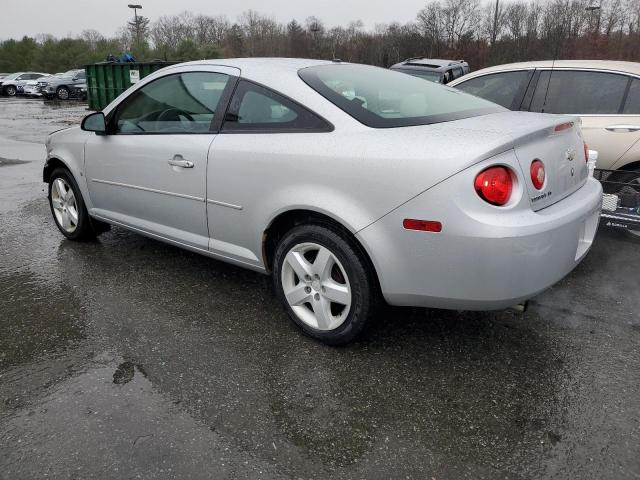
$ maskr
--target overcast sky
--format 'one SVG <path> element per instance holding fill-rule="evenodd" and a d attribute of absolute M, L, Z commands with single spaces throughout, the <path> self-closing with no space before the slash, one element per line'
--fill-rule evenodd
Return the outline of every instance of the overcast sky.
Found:
<path fill-rule="evenodd" d="M 286 23 L 293 18 L 301 22 L 311 15 L 319 17 L 328 26 L 345 25 L 352 20 L 362 20 L 367 28 L 373 28 L 376 23 L 405 22 L 413 20 L 420 9 L 426 4 L 426 0 L 271 0 L 264 1 L 251 0 L 143 0 L 134 2 L 143 5 L 142 13 L 152 21 L 159 16 L 179 13 L 184 10 L 211 15 L 225 15 L 232 21 L 245 10 L 252 9 Z M 130 18 L 132 11 L 126 6 L 133 1 L 113 0 L 1 0 L 0 29 L 0 39 L 19 38 L 25 35 L 33 36 L 42 33 L 49 33 L 56 36 L 75 35 L 86 29 L 95 29 L 107 36 L 111 35 Z"/>

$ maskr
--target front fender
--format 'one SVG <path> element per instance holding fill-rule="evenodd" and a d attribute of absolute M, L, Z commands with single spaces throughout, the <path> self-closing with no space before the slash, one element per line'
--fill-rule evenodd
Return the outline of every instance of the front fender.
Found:
<path fill-rule="evenodd" d="M 79 187 L 84 201 L 88 209 L 93 207 L 87 186 L 86 179 L 84 173 L 84 146 L 89 133 L 81 131 L 79 127 L 73 127 L 71 128 L 55 132 L 48 137 L 46 143 L 46 147 L 47 153 L 43 170 L 43 182 L 48 183 L 49 177 L 52 172 L 58 165 L 62 165 L 70 171 Z"/>

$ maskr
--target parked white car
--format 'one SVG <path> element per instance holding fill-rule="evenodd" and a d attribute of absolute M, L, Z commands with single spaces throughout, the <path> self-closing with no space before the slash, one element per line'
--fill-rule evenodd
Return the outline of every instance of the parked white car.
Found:
<path fill-rule="evenodd" d="M 589 60 L 556 60 L 519 63 L 496 66 L 476 71 L 451 82 L 450 86 L 494 102 L 512 110 L 575 115 L 581 118 L 584 137 L 589 148 L 598 151 L 598 167 L 605 169 L 631 169 L 640 171 L 640 63 L 615 61 Z"/>
<path fill-rule="evenodd" d="M 40 72 L 18 72 L 6 76 L 0 80 L 0 95 L 13 96 L 20 94 L 22 94 L 23 85 L 28 81 L 38 79 L 47 74 Z"/>
<path fill-rule="evenodd" d="M 501 65 L 477 71 L 453 81 L 449 85 L 466 92 L 494 102 L 510 109 L 546 113 L 580 115 L 585 140 L 589 148 L 598 151 L 597 168 L 615 172 L 597 171 L 597 176 L 602 180 L 605 193 L 610 196 L 605 198 L 603 213 L 608 225 L 625 228 L 636 236 L 640 236 L 640 138 L 640 63 L 596 60 L 558 60 L 530 62 Z"/>
<path fill-rule="evenodd" d="M 110 223 L 209 256 L 272 275 L 276 292 L 293 321 L 313 338 L 333 344 L 349 342 L 361 331 L 376 311 L 381 294 L 389 304 L 482 310 L 506 308 L 532 297 L 564 277 L 587 255 L 597 230 L 601 202 L 601 185 L 587 174 L 586 152 L 577 118 L 512 111 L 456 90 L 391 70 L 339 62 L 258 58 L 202 61 L 166 67 L 135 84 L 101 112 L 88 115 L 81 125 L 49 135 L 43 178 L 48 184 L 51 211 L 61 233 L 72 241 L 92 237 Z"/>

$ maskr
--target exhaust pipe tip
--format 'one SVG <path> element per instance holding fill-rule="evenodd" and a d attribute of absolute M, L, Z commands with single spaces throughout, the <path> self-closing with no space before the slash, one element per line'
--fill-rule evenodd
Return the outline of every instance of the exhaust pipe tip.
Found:
<path fill-rule="evenodd" d="M 521 303 L 512 306 L 508 309 L 519 313 L 523 313 L 527 311 L 529 303 L 529 301 L 528 300 Z"/>

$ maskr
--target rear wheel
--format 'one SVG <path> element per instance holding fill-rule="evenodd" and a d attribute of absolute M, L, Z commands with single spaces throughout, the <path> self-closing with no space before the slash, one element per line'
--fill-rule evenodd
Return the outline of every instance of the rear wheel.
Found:
<path fill-rule="evenodd" d="M 63 86 L 64 87 L 59 87 L 56 92 L 56 94 L 57 98 L 61 100 L 65 100 L 69 99 L 70 95 L 70 92 L 68 88 Z"/>
<path fill-rule="evenodd" d="M 278 244 L 274 258 L 273 279 L 276 292 L 294 323 L 308 335 L 326 344 L 335 345 L 348 343 L 361 333 L 375 312 L 378 301 L 377 285 L 373 272 L 364 258 L 341 233 L 320 225 L 300 225 L 288 232 Z"/>
<path fill-rule="evenodd" d="M 49 182 L 49 200 L 50 208 L 57 226 L 63 235 L 68 239 L 78 241 L 91 239 L 95 237 L 99 230 L 94 227 L 87 211 L 78 186 L 73 177 L 66 168 L 59 168 L 52 172 Z"/>

